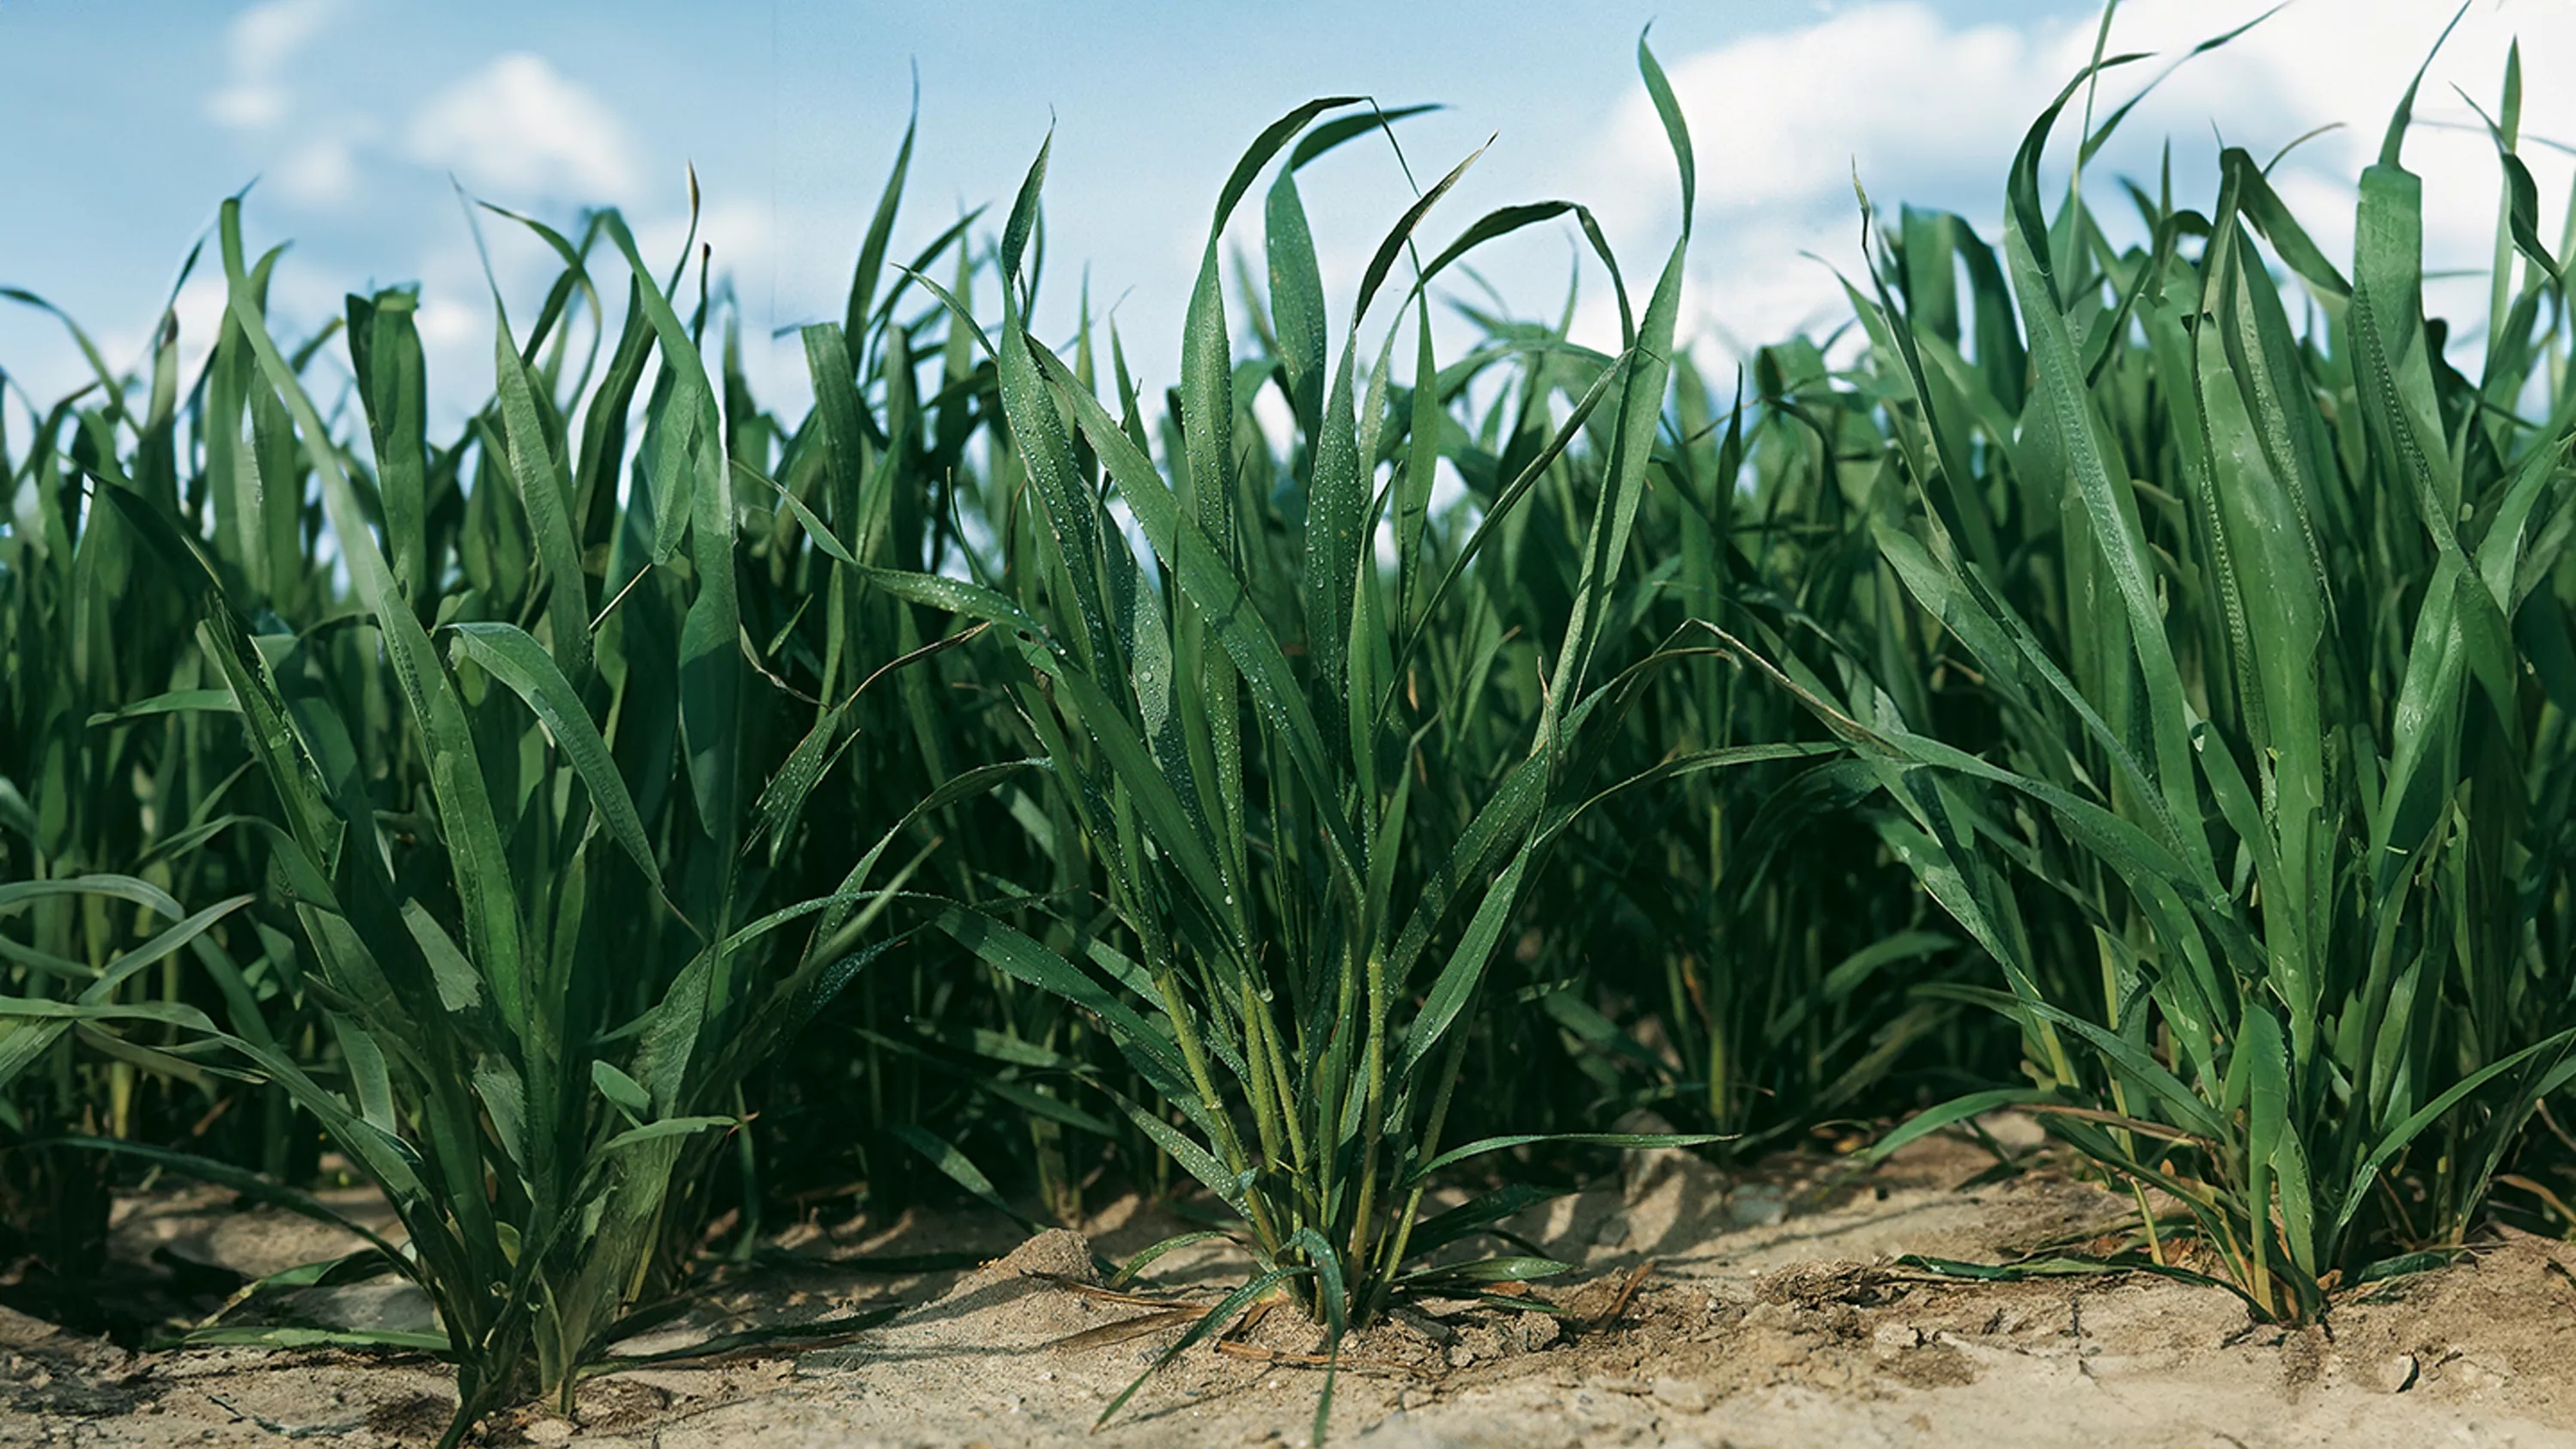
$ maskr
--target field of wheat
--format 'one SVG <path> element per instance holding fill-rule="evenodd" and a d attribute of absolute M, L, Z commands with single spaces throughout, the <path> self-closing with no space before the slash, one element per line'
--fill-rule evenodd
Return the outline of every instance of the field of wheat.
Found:
<path fill-rule="evenodd" d="M 2352 255 L 2328 256 L 2250 152 L 2219 146 L 2212 195 L 2086 173 L 2151 69 L 2105 44 L 2006 157 L 2000 234 L 1944 212 L 1856 204 L 1870 247 L 1838 332 L 1764 346 L 1722 372 L 1679 329 L 1699 138 L 1642 42 L 1683 220 L 1661 255 L 1616 255 L 1585 205 L 1443 206 L 1469 155 L 1391 218 L 1355 293 L 1327 295 L 1300 186 L 1326 152 L 1400 144 L 1413 110 L 1317 99 L 1253 137 L 1213 207 L 1170 387 L 1142 387 L 1111 317 L 1040 334 L 1048 148 L 1016 192 L 898 255 L 915 138 L 903 136 L 836 319 L 801 328 L 810 410 L 765 407 L 741 366 L 743 320 L 694 244 L 649 255 L 614 209 L 562 226 L 482 206 L 477 226 L 534 234 L 559 265 L 535 298 L 493 292 L 489 392 L 460 430 L 434 428 L 416 288 L 357 291 L 318 333 L 277 329 L 256 199 L 230 201 L 189 265 L 224 286 L 219 338 L 190 370 L 173 320 L 142 370 L 119 373 L 66 316 L 97 376 L 69 396 L 0 399 L 0 1304 L 169 1364 L 299 1353 L 432 1386 L 387 1442 L 539 1439 L 653 1364 L 865 1344 L 1014 1240 L 1123 1336 L 1068 1318 L 1053 1346 L 1124 1343 L 1114 1374 L 1057 1407 L 1144 1443 L 1195 1441 L 1152 1402 L 1200 1359 L 1291 1376 L 1299 1439 L 1375 1422 L 1397 1337 L 1452 1334 L 1432 1370 L 1464 1372 L 1488 1318 L 1523 1356 L 1653 1327 L 1651 1262 L 1907 1184 L 1905 1162 L 2084 1196 L 2073 1229 L 1982 1251 L 1897 1235 L 1814 1305 L 2144 1281 L 2291 1353 L 2576 1228 L 2576 1142 L 2561 1127 L 2576 1069 L 2576 320 L 2520 140 L 2520 59 L 2480 105 L 2502 181 L 2483 316 L 2430 316 L 2407 93 L 2355 188 Z M 907 1286 L 822 1315 L 746 1310 L 670 1347 L 669 1329 L 857 1223 L 915 1232 L 877 1265 Z M 119 1227 L 175 1192 L 321 1232 L 325 1255 L 250 1269 L 137 1265 Z M 1564 233 L 1618 304 L 1616 348 L 1577 342 L 1571 304 L 1502 312 L 1463 288 L 1483 247 L 1536 228 Z M 1568 1234 L 1568 1203 L 1651 1169 L 1724 1199 L 1698 1244 Z M 1723 1415 L 1685 1369 L 1628 1369 L 1637 1404 Z M 2403 1391 L 2451 1360 L 2397 1339 L 2365 1368 Z M 1162 1225 L 1116 1252 L 1043 1233 L 1105 1217 Z M 112 1422 L 136 1400 L 76 1407 L 25 1389 L 27 1423 Z M 417 1306 L 374 1321 L 311 1311 L 364 1288 Z M 1891 1322 L 1878 1355 L 1955 1350 Z M 245 1410 L 221 1425 L 257 1443 L 282 1421 Z"/>

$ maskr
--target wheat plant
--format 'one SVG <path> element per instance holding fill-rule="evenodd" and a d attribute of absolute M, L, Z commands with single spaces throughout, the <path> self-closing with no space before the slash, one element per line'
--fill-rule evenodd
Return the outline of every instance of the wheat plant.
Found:
<path fill-rule="evenodd" d="M 2043 148 L 2069 100 L 2127 57 L 2109 57 L 2077 79 L 2031 130 L 2011 170 L 2004 270 L 1977 277 L 1980 311 L 2017 308 L 2027 342 L 2027 384 L 1959 352 L 1953 301 L 1920 281 L 1950 270 L 1941 227 L 1912 225 L 1881 255 L 1868 320 L 1875 365 L 1901 388 L 1888 427 L 1923 506 L 1877 524 L 1887 563 L 1966 671 L 1991 735 L 1934 730 L 1902 686 L 1857 683 L 1828 709 L 1912 819 L 1910 860 L 1923 883 L 2004 968 L 2005 990 L 1968 992 L 2021 1024 L 2034 1088 L 1976 1095 L 1919 1120 L 1910 1133 L 2004 1101 L 2034 1105 L 2059 1134 L 2140 1192 L 2150 1258 L 2228 1282 L 2265 1318 L 2310 1321 L 2335 1289 L 2462 1240 L 2532 1107 L 2576 1074 L 2564 923 L 2569 887 L 2564 833 L 2569 422 L 2561 267 L 2534 230 L 2530 180 L 2515 158 L 2518 60 L 2493 134 L 2506 182 L 2483 378 L 2455 372 L 2422 302 L 2420 184 L 2401 164 L 2414 93 L 2402 100 L 2360 185 L 2353 275 L 2329 264 L 2244 150 L 2225 152 L 2220 193 L 2206 214 L 2133 190 L 2149 244 L 2114 251 L 2075 186 L 2051 216 L 2036 180 Z M 2179 1226 L 2202 1248 L 2190 1257 L 2159 1238 Z M 2089 156 L 2126 109 L 2082 136 Z"/>

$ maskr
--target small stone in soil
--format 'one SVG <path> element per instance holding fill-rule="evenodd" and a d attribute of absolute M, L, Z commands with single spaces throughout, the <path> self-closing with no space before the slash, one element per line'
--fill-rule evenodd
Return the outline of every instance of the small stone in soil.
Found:
<path fill-rule="evenodd" d="M 1916 1347 L 1922 1342 L 1922 1333 L 1910 1324 L 1881 1324 L 1872 1335 L 1873 1348 L 1879 1353 L 1896 1353 Z"/>
<path fill-rule="evenodd" d="M 1709 1395 L 1704 1387 L 1690 1382 L 1668 1377 L 1662 1377 L 1655 1380 L 1652 1386 L 1652 1395 L 1658 1401 L 1681 1412 L 1696 1413 L 1705 1412 L 1710 1404 Z"/>
<path fill-rule="evenodd" d="M 1390 1310 L 1389 1317 L 1435 1345 L 1446 1345 L 1455 1341 L 1457 1335 L 1456 1330 L 1434 1318 L 1408 1307 L 1400 1306 Z"/>
<path fill-rule="evenodd" d="M 1535 1311 L 1520 1314 L 1515 1324 L 1519 1345 L 1523 1352 L 1538 1352 L 1551 1347 L 1561 1340 L 1563 1333 L 1562 1326 L 1553 1315 Z"/>
<path fill-rule="evenodd" d="M 1755 1227 L 1776 1225 L 1784 1218 L 1786 1203 L 1785 1195 L 1778 1187 L 1765 1184 L 1749 1184 L 1729 1194 L 1725 1208 L 1726 1216 L 1731 1224 L 1738 1227 Z"/>
<path fill-rule="evenodd" d="M 2468 1357 L 2458 1357 L 2442 1365 L 2441 1376 L 2446 1384 L 2474 1390 L 2487 1390 L 2499 1387 L 2511 1377 L 2511 1373 L 2492 1364 Z"/>

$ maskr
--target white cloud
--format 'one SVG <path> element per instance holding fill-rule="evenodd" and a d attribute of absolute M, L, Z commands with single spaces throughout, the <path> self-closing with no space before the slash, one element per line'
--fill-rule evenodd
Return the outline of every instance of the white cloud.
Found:
<path fill-rule="evenodd" d="M 407 130 L 407 148 L 415 160 L 453 170 L 467 185 L 512 198 L 553 197 L 590 201 L 618 200 L 634 183 L 638 169 L 624 124 L 610 107 L 535 54 L 506 54 L 432 98 L 414 116 Z"/>
<path fill-rule="evenodd" d="M 1999 221 L 2006 168 L 2029 123 L 2092 53 L 2090 16 L 2018 27 L 1952 24 L 1915 0 L 1895 0 L 1672 60 L 1667 68 L 1696 142 L 1700 207 L 1686 333 L 1695 321 L 1751 343 L 1844 309 L 1830 271 L 1795 254 L 1805 248 L 1860 276 L 1854 169 L 1883 210 L 1907 200 L 1960 211 L 1988 231 Z M 2185 64 L 2134 112 L 2089 175 L 2131 174 L 2152 187 L 2160 147 L 2171 138 L 2184 204 L 2209 205 L 2218 138 L 2265 158 L 2318 125 L 2342 127 L 2300 148 L 2275 175 L 2276 185 L 2331 256 L 2349 255 L 2352 182 L 2375 155 L 2388 116 L 2447 17 L 2448 6 L 2417 0 L 2314 0 L 2290 7 L 2228 46 Z M 2576 8 L 2527 2 L 2479 4 L 2452 37 L 2425 83 L 2404 159 L 2424 179 L 2427 268 L 2484 267 L 2493 238 L 2498 171 L 2492 147 L 2454 85 L 2493 111 L 2508 43 L 2522 41 L 2525 137 L 2576 142 L 2576 90 L 2546 81 L 2576 61 Z M 1669 152 L 1650 101 L 1637 86 L 1619 107 L 1592 172 L 1616 241 L 1641 256 L 1672 231 L 1678 200 Z M 2106 77 L 2097 115 L 2106 114 L 2193 44 L 2258 12 L 2253 1 L 2135 0 L 2120 9 L 2110 49 L 2159 55 Z M 2526 145 L 2523 156 L 2540 178 L 2544 235 L 2556 238 L 2570 169 L 2564 154 Z M 2435 285 L 2435 303 L 2458 311 L 2484 284 Z M 2049 156 L 2062 169 L 2073 148 L 2073 122 L 2062 125 Z M 2129 208 L 2107 186 L 2094 194 L 2105 213 L 2124 218 Z"/>
<path fill-rule="evenodd" d="M 236 129 L 261 129 L 278 124 L 292 107 L 293 98 L 282 77 L 288 66 L 342 8 L 342 0 L 263 0 L 243 10 L 228 28 L 226 40 L 229 66 L 227 84 L 207 99 L 207 112 L 213 120 Z"/>
<path fill-rule="evenodd" d="M 221 123 L 239 129 L 265 128 L 282 119 L 287 108 L 287 95 L 283 88 L 270 83 L 234 84 L 210 97 L 207 106 L 210 117 Z"/>
<path fill-rule="evenodd" d="M 730 280 L 737 290 L 764 301 L 775 252 L 770 207 L 720 193 L 705 197 L 696 232 L 696 242 L 707 249 L 716 275 Z M 673 208 L 635 226 L 639 249 L 659 275 L 677 256 L 688 235 L 688 219 L 684 209 Z M 689 263 L 693 279 L 699 261 L 693 252 Z"/>
<path fill-rule="evenodd" d="M 379 132 L 373 120 L 362 115 L 349 115 L 313 131 L 287 151 L 268 174 L 288 200 L 312 210 L 333 207 L 353 199 L 361 182 L 360 154 Z"/>
<path fill-rule="evenodd" d="M 1701 198 L 1716 212 L 1748 211 L 1848 194 L 1854 155 L 1861 152 L 1865 171 L 1910 171 L 1989 159 L 2027 124 L 2035 80 L 2056 70 L 2043 39 L 1997 24 L 1955 31 L 1923 4 L 1897 3 L 1852 10 L 1804 28 L 1761 35 L 1677 62 L 1668 73 L 1696 138 Z M 1629 104 L 1612 133 L 1617 153 L 1672 189 L 1671 169 L 1660 123 L 1650 107 Z"/>

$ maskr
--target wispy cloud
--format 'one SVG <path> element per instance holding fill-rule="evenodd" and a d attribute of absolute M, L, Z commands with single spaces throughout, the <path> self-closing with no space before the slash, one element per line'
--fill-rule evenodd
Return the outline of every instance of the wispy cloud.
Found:
<path fill-rule="evenodd" d="M 239 129 L 266 129 L 285 119 L 295 100 L 285 80 L 292 63 L 343 7 L 343 0 L 263 0 L 244 9 L 229 26 L 226 39 L 228 71 L 226 84 L 207 99 L 206 113 L 220 124 Z"/>
<path fill-rule="evenodd" d="M 267 175 L 289 200 L 309 209 L 335 207 L 353 200 L 362 184 L 366 156 L 381 133 L 379 123 L 365 114 L 349 113 L 316 127 L 282 156 Z"/>
<path fill-rule="evenodd" d="M 618 200 L 630 191 L 640 170 L 626 126 L 612 108 L 539 56 L 523 52 L 503 55 L 430 99 L 413 117 L 407 129 L 407 149 L 415 161 L 452 170 L 469 186 L 515 199 L 568 198 L 589 201 Z"/>

